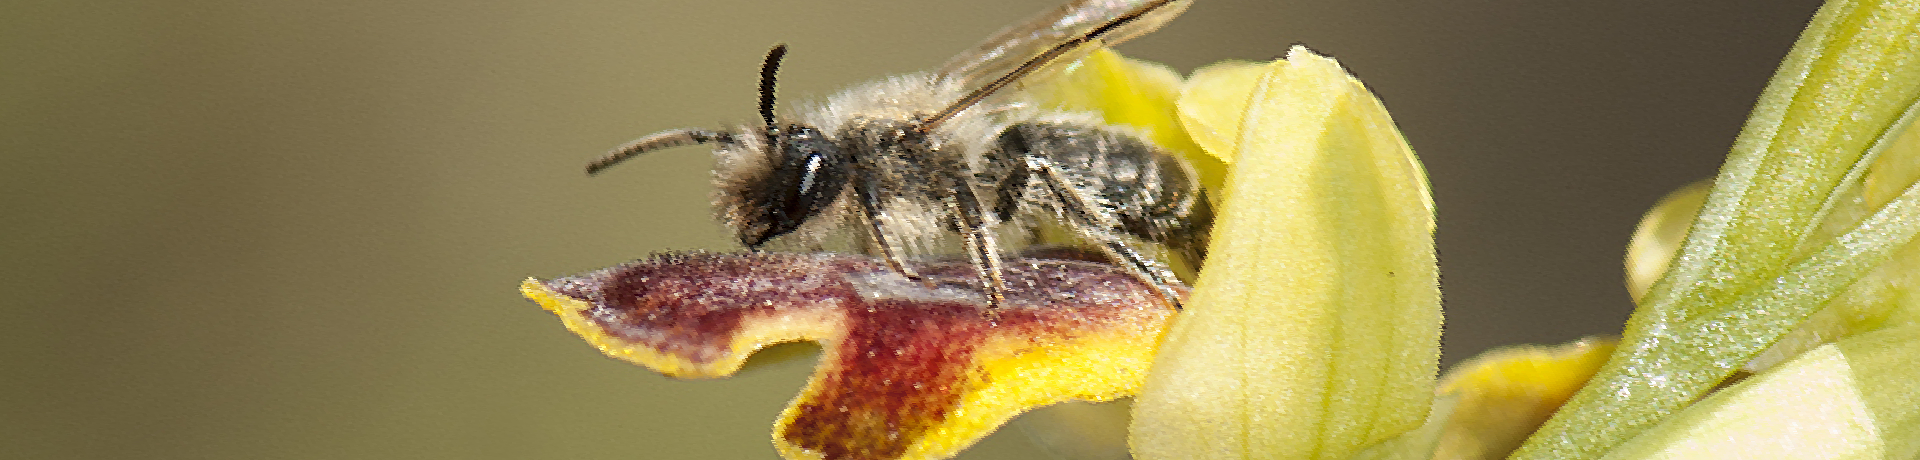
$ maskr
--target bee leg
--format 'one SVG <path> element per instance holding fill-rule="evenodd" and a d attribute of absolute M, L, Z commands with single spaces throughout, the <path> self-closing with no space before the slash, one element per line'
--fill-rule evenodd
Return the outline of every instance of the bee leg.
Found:
<path fill-rule="evenodd" d="M 990 229 L 990 224 L 997 223 L 998 219 L 991 219 L 985 213 L 971 185 L 963 184 L 955 188 L 954 198 L 948 202 L 950 214 L 953 215 L 960 234 L 964 236 L 964 245 L 981 284 L 985 291 L 990 311 L 999 308 L 1005 301 L 1004 295 L 1006 288 L 1002 270 L 1003 264 L 996 239 Z"/>
<path fill-rule="evenodd" d="M 1170 268 L 1155 260 L 1144 256 L 1120 236 L 1123 226 L 1105 214 L 1096 213 L 1094 201 L 1072 186 L 1052 162 L 1042 157 L 1029 155 L 1026 159 L 1029 170 L 1037 174 L 1058 203 L 1056 206 L 1066 219 L 1080 234 L 1099 243 L 1108 256 L 1155 286 L 1164 298 L 1178 310 L 1183 308 L 1178 295 L 1171 286 L 1179 280 Z"/>
<path fill-rule="evenodd" d="M 878 195 L 869 181 L 862 181 L 854 198 L 859 204 L 860 217 L 868 226 L 868 244 L 879 251 L 882 258 L 892 270 L 911 280 L 925 282 L 924 278 L 906 265 L 886 237 L 886 231 L 882 222 L 879 218 L 880 212 Z"/>

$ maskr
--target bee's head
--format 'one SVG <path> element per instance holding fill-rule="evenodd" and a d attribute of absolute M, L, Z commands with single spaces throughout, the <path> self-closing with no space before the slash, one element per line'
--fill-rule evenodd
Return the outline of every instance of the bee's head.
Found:
<path fill-rule="evenodd" d="M 728 164 L 725 145 L 721 150 L 721 163 L 716 170 L 717 193 L 716 204 L 721 215 L 735 231 L 738 238 L 747 247 L 756 249 L 773 238 L 793 231 L 828 207 L 839 196 L 847 181 L 852 164 L 839 146 L 815 127 L 797 124 L 778 125 L 774 116 L 776 73 L 787 48 L 783 43 L 769 50 L 761 70 L 758 109 L 764 123 L 758 145 L 743 145 L 745 152 L 734 152 L 735 164 Z"/>
<path fill-rule="evenodd" d="M 735 232 L 740 242 L 751 248 L 757 248 L 772 238 L 791 232 L 822 212 L 838 198 L 848 182 L 853 163 L 839 146 L 813 126 L 788 125 L 778 129 L 767 129 L 764 136 L 744 136 L 758 139 L 733 145 L 723 145 L 718 149 L 719 165 L 715 170 L 717 190 L 715 200 L 716 210 Z"/>
<path fill-rule="evenodd" d="M 774 97 L 775 75 L 787 48 L 782 44 L 774 47 L 768 54 L 761 70 L 759 112 L 765 124 L 763 128 L 745 129 L 746 133 L 721 132 L 687 129 L 666 131 L 644 137 L 617 148 L 601 159 L 589 164 L 587 171 L 592 174 L 647 151 L 685 145 L 711 143 L 716 144 L 715 180 L 717 187 L 715 202 L 717 212 L 736 233 L 737 239 L 750 248 L 757 248 L 773 238 L 793 231 L 833 203 L 847 183 L 852 162 L 833 141 L 815 127 L 797 124 L 777 125 L 774 118 Z"/>

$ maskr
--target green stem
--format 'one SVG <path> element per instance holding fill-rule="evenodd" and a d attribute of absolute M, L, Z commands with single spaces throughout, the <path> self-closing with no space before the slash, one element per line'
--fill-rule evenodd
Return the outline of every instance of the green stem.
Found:
<path fill-rule="evenodd" d="M 1823 6 L 1771 81 L 1737 141 L 1685 243 L 1664 277 L 1652 287 L 1627 325 L 1621 347 L 1597 376 L 1514 454 L 1516 459 L 1590 459 L 1599 457 L 1710 391 L 1742 364 L 1780 338 L 1920 230 L 1920 190 L 1911 189 L 1846 234 L 1824 242 L 1809 238 L 1832 205 L 1833 196 L 1858 180 L 1876 145 L 1883 145 L 1906 126 L 1898 122 L 1920 96 L 1920 0 L 1842 1 Z"/>

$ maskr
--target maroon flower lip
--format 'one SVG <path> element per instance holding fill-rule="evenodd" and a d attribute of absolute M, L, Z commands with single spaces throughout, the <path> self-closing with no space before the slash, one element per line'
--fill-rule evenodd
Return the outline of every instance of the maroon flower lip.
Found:
<path fill-rule="evenodd" d="M 916 263 L 921 280 L 910 280 L 868 257 L 830 254 L 693 254 L 668 254 L 579 275 L 523 284 L 523 293 L 562 318 L 569 328 L 608 354 L 678 377 L 721 377 L 735 372 L 752 351 L 775 343 L 805 340 L 821 342 L 824 352 L 813 378 L 777 421 L 775 439 L 783 453 L 831 459 L 939 458 L 949 456 L 1029 407 L 1073 399 L 1104 400 L 1135 394 L 1173 308 L 1150 286 L 1118 268 L 1092 262 L 1048 259 L 1015 259 L 1006 264 L 1007 298 L 997 309 L 988 307 L 969 263 Z"/>

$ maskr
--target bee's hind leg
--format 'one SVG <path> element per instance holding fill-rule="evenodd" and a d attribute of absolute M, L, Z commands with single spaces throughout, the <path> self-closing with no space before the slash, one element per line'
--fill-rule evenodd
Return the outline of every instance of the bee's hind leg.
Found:
<path fill-rule="evenodd" d="M 1124 227 L 1108 215 L 1095 212 L 1097 204 L 1071 185 L 1058 168 L 1045 158 L 1029 155 L 1026 159 L 1029 170 L 1040 177 L 1046 188 L 1057 200 L 1055 206 L 1072 227 L 1085 238 L 1099 243 L 1108 256 L 1123 267 L 1128 268 L 1145 281 L 1150 282 L 1176 310 L 1183 308 L 1180 298 L 1171 286 L 1180 282 L 1171 268 L 1156 260 L 1145 256 L 1120 235 Z"/>

